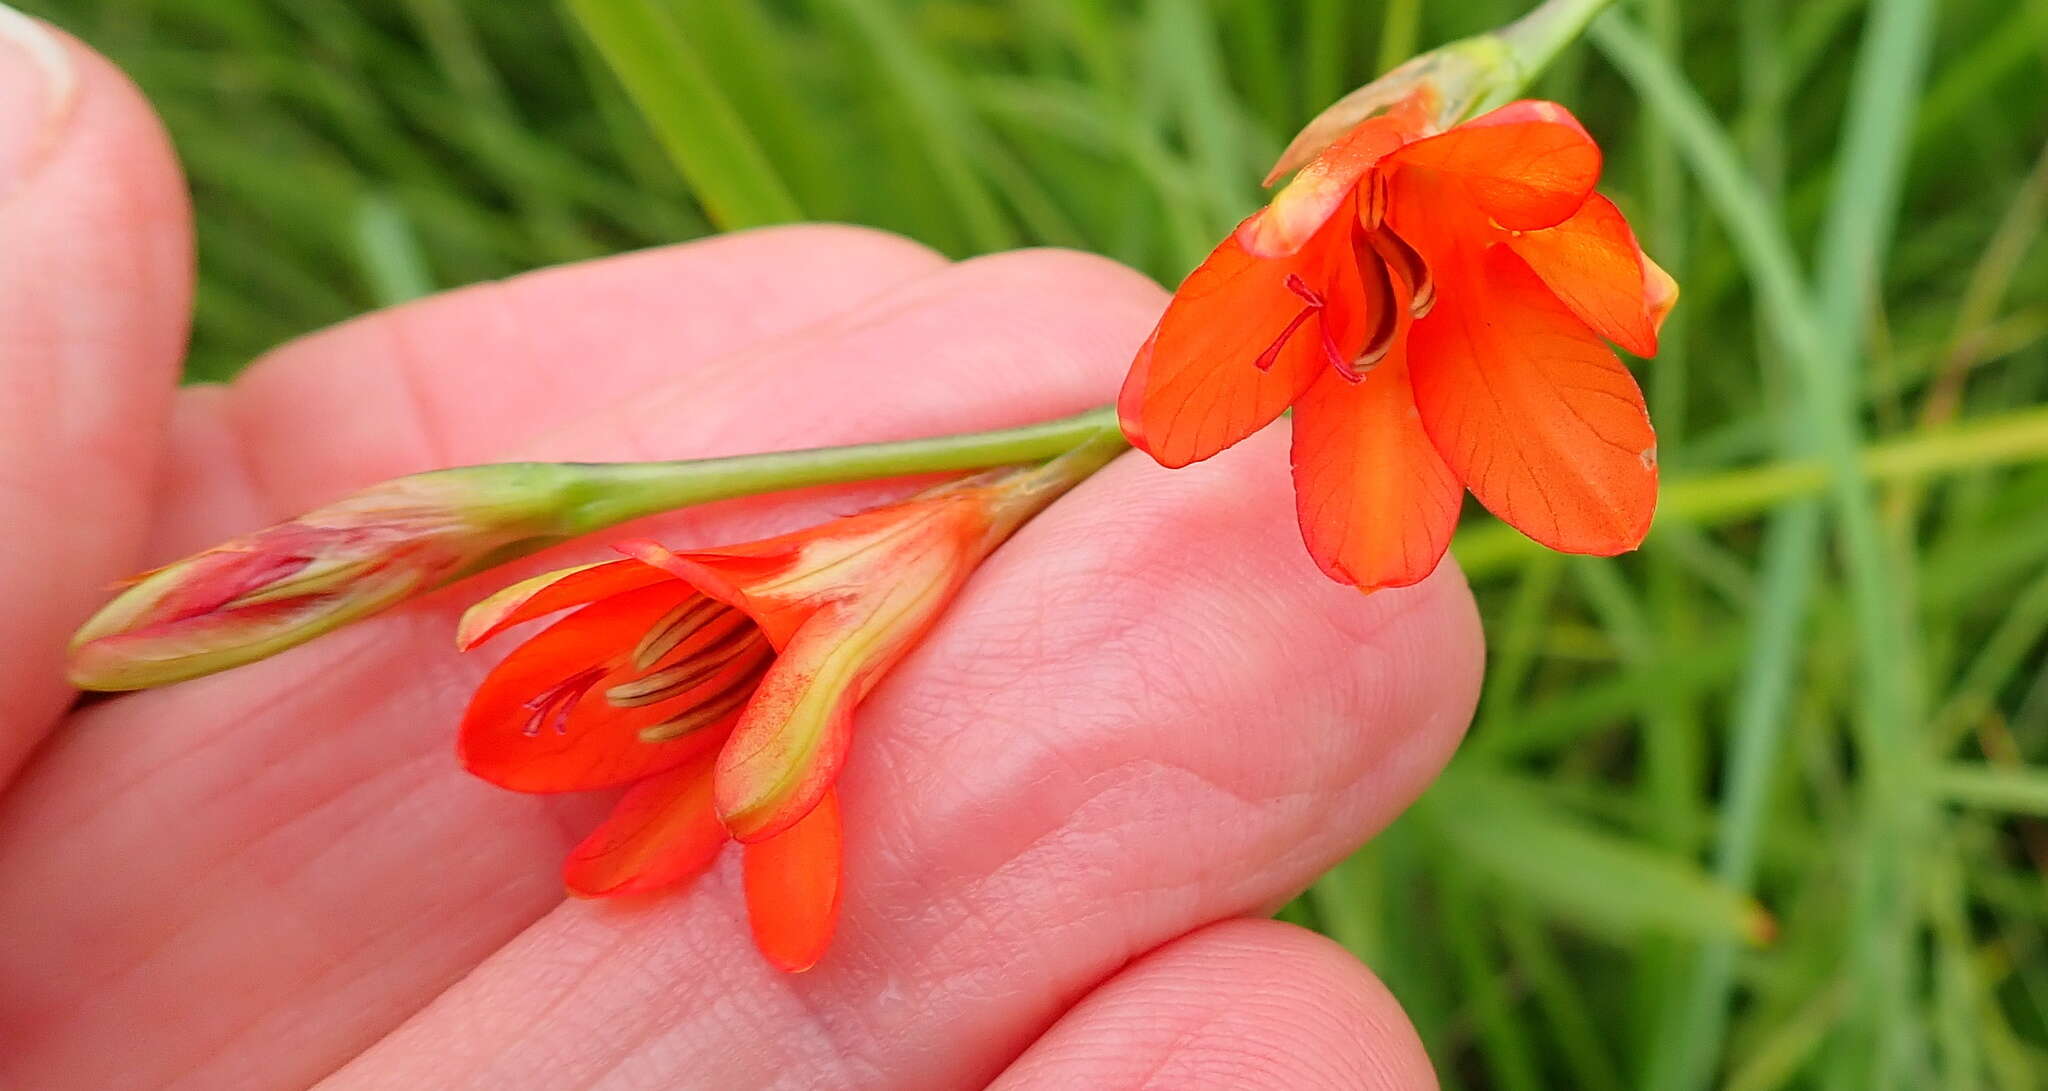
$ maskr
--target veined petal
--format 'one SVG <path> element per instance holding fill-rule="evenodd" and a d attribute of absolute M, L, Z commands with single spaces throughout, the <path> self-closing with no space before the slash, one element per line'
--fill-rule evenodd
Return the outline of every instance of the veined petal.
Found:
<path fill-rule="evenodd" d="M 867 596 L 835 603 L 816 612 L 782 650 L 720 755 L 716 787 L 718 811 L 735 838 L 749 843 L 775 835 L 808 814 L 836 779 L 850 741 L 853 709 L 880 677 L 909 651 L 940 614 L 965 574 L 946 571 L 945 557 L 906 557 L 904 573 Z"/>
<path fill-rule="evenodd" d="M 1543 545 L 1565 552 L 1609 555 L 1635 548 L 1646 534 L 1654 511 L 1657 487 L 1655 442 L 1642 396 L 1631 375 L 1595 334 L 1565 308 L 1520 257 L 1497 245 L 1480 258 L 1484 292 L 1442 295 L 1435 310 L 1411 329 L 1409 360 L 1422 424 L 1449 467 L 1486 507 Z"/>
<path fill-rule="evenodd" d="M 465 612 L 458 626 L 457 647 L 466 651 L 515 625 L 568 608 L 673 579 L 671 575 L 634 559 L 583 565 L 543 573 L 507 587 L 478 602 Z"/>
<path fill-rule="evenodd" d="M 1573 215 L 1592 193 L 1601 173 L 1602 157 L 1597 145 L 1567 109 L 1555 103 L 1525 100 L 1512 103 L 1434 136 L 1416 141 L 1387 156 L 1382 169 L 1402 168 L 1391 181 L 1399 200 L 1402 190 L 1422 207 L 1441 200 L 1443 183 L 1456 184 L 1484 213 L 1505 229 L 1527 231 L 1555 226 Z"/>
<path fill-rule="evenodd" d="M 459 735 L 459 752 L 466 769 L 488 781 L 516 791 L 549 792 L 584 790 L 624 784 L 680 764 L 718 744 L 725 732 L 714 727 L 655 744 L 641 740 L 639 732 L 687 711 L 694 702 L 718 696 L 697 689 L 668 700 L 622 708 L 607 701 L 606 690 L 641 674 L 628 660 L 634 647 L 650 627 L 696 592 L 687 585 L 672 581 L 608 597 L 568 615 L 514 650 L 486 677 L 465 713 Z"/>
<path fill-rule="evenodd" d="M 1505 244 L 1518 253 L 1567 308 L 1596 333 L 1638 357 L 1651 357 L 1657 353 L 1657 329 L 1663 315 L 1652 311 L 1659 304 L 1667 312 L 1671 301 L 1652 298 L 1652 291 L 1672 282 L 1657 269 L 1661 284 L 1652 286 L 1650 267 L 1625 217 L 1612 202 L 1595 192 L 1575 214 L 1553 228 L 1516 233 Z M 1674 283 L 1669 298 L 1676 299 Z"/>
<path fill-rule="evenodd" d="M 1118 402 L 1126 436 L 1162 464 L 1174 468 L 1210 457 L 1270 423 L 1335 359 L 1347 360 L 1356 353 L 1363 326 L 1356 313 L 1361 292 L 1350 244 L 1354 204 L 1348 198 L 1340 214 L 1332 216 L 1296 254 L 1264 259 L 1248 253 L 1234 232 L 1183 282 L 1127 378 Z"/>
<path fill-rule="evenodd" d="M 690 584 L 704 594 L 750 614 L 779 652 L 816 607 L 800 594 L 797 609 L 780 608 L 771 592 L 779 577 L 801 573 L 822 564 L 822 558 L 805 556 L 807 549 L 815 553 L 831 547 L 820 544 L 821 528 L 810 528 L 789 534 L 723 549 L 677 553 L 649 540 L 632 540 L 614 544 L 616 549 Z M 868 513 L 862 513 L 825 525 L 838 532 L 828 536 L 845 540 L 847 527 L 860 525 Z"/>
<path fill-rule="evenodd" d="M 624 794 L 603 823 L 570 852 L 563 871 L 569 893 L 584 897 L 620 896 L 657 890 L 689 881 L 708 867 L 730 838 L 717 817 L 712 803 L 712 768 L 715 755 L 708 752 L 680 767 L 642 779 Z"/>
<path fill-rule="evenodd" d="M 1464 491 L 1421 427 L 1404 350 L 1398 346 L 1356 385 L 1331 372 L 1318 380 L 1296 406 L 1292 455 L 1299 522 L 1309 552 L 1331 579 L 1367 590 L 1411 585 L 1431 574 L 1447 549 L 1459 515 Z"/>
<path fill-rule="evenodd" d="M 751 929 L 758 949 L 777 968 L 786 972 L 808 971 L 824 954 L 835 930 L 841 894 L 842 830 L 836 795 L 828 791 L 803 819 L 775 837 L 744 846 L 743 879 Z"/>

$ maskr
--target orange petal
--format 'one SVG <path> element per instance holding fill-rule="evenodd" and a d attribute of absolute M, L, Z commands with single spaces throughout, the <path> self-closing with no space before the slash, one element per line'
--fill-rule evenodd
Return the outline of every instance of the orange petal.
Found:
<path fill-rule="evenodd" d="M 1118 404 L 1126 436 L 1165 466 L 1178 467 L 1210 457 L 1272 422 L 1329 364 L 1332 353 L 1348 361 L 1363 331 L 1355 313 L 1360 293 L 1350 240 L 1353 215 L 1349 201 L 1296 254 L 1264 259 L 1247 252 L 1234 232 L 1182 283 L 1125 382 Z M 1320 312 L 1313 309 L 1302 288 L 1325 302 Z"/>
<path fill-rule="evenodd" d="M 1653 330 L 1661 331 L 1661 326 L 1679 298 L 1679 286 L 1671 276 L 1647 255 L 1643 255 L 1644 275 L 1644 305 L 1651 319 Z"/>
<path fill-rule="evenodd" d="M 605 699 L 605 689 L 640 673 L 624 661 L 650 626 L 696 592 L 680 582 L 671 581 L 609 597 L 568 615 L 516 649 L 487 676 L 465 712 L 457 745 L 465 768 L 483 779 L 518 792 L 560 792 L 616 786 L 674 767 L 720 742 L 724 731 L 706 730 L 661 743 L 643 742 L 637 732 L 678 714 L 686 702 L 682 699 L 630 708 L 615 708 Z"/>
<path fill-rule="evenodd" d="M 835 794 L 827 793 L 803 820 L 773 838 L 744 846 L 744 886 L 750 923 L 757 947 L 772 965 L 786 972 L 802 972 L 814 966 L 827 950 L 834 931 L 840 902 L 842 841 L 841 820 Z"/>
<path fill-rule="evenodd" d="M 640 781 L 625 793 L 602 824 L 571 851 L 563 871 L 570 893 L 586 897 L 616 896 L 648 892 L 686 882 L 708 867 L 729 839 L 712 806 L 712 754 L 707 753 L 684 765 Z"/>
<path fill-rule="evenodd" d="M 800 625 L 815 609 L 814 603 L 791 609 L 774 600 L 775 596 L 755 595 L 754 589 L 783 582 L 780 578 L 801 571 L 805 546 L 822 536 L 826 527 L 834 530 L 865 521 L 871 513 L 861 513 L 829 523 L 772 538 L 714 550 L 678 553 L 645 539 L 617 542 L 614 547 L 647 565 L 654 566 L 689 584 L 710 597 L 748 613 L 778 650 L 784 647 Z"/>
<path fill-rule="evenodd" d="M 1425 205 L 1441 200 L 1442 182 L 1458 184 L 1486 215 L 1508 230 L 1533 230 L 1557 225 L 1575 213 L 1593 191 L 1601 173 L 1602 157 L 1597 145 L 1567 109 L 1555 103 L 1525 100 L 1511 103 L 1435 136 L 1419 140 L 1387 156 L 1386 165 L 1406 168 L 1393 181 L 1398 200 L 1405 189 L 1409 198 Z"/>
<path fill-rule="evenodd" d="M 507 587 L 472 606 L 462 617 L 457 632 L 457 647 L 467 651 L 512 626 L 568 608 L 672 579 L 667 573 L 632 559 L 579 566 L 544 573 Z"/>
<path fill-rule="evenodd" d="M 1653 313 L 1651 270 L 1624 215 L 1606 198 L 1596 193 L 1570 218 L 1555 227 L 1511 235 L 1506 244 L 1522 257 L 1567 308 L 1601 336 L 1641 358 L 1657 354 L 1657 328 L 1662 315 Z M 1662 284 L 1670 284 L 1669 276 L 1661 276 Z"/>
<path fill-rule="evenodd" d="M 843 763 L 851 735 L 853 711 L 866 688 L 861 676 L 883 672 L 901 653 L 866 647 L 845 605 L 822 610 L 812 624 L 800 630 L 768 672 L 721 752 L 716 777 L 717 809 L 735 838 L 750 843 L 773 837 L 805 817 L 829 791 Z"/>
<path fill-rule="evenodd" d="M 1134 447 L 1149 453 L 1154 447 L 1142 432 L 1146 394 L 1151 384 L 1151 370 L 1158 333 L 1156 326 L 1136 353 L 1124 383 L 1120 388 L 1116 404 L 1121 429 L 1127 439 Z"/>
<path fill-rule="evenodd" d="M 1563 306 L 1522 259 L 1504 247 L 1494 247 L 1483 256 L 1484 295 L 1445 293 L 1429 316 L 1414 325 L 1409 344 L 1411 370 L 1422 423 L 1447 464 L 1486 507 L 1543 545 L 1566 552 L 1608 555 L 1635 548 L 1646 534 L 1654 511 L 1657 487 L 1655 441 L 1642 397 L 1632 377 L 1603 343 Z"/>
<path fill-rule="evenodd" d="M 1355 385 L 1332 372 L 1319 379 L 1295 407 L 1293 459 L 1299 522 L 1311 555 L 1330 578 L 1367 590 L 1412 585 L 1432 573 L 1448 547 L 1459 513 L 1464 491 L 1421 427 L 1404 353 L 1399 347 Z"/>

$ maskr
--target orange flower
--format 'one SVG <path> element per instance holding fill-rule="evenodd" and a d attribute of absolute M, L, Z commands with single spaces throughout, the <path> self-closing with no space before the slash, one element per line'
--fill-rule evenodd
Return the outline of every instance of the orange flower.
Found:
<path fill-rule="evenodd" d="M 487 676 L 464 716 L 459 747 L 466 768 L 495 784 L 525 792 L 559 792 L 632 784 L 608 819 L 571 853 L 564 873 L 570 892 L 588 897 L 638 893 L 685 882 L 707 867 L 729 838 L 744 842 L 745 889 L 757 945 L 782 970 L 805 970 L 821 956 L 832 934 L 839 894 L 839 817 L 833 787 L 846 757 L 855 707 L 929 629 L 978 563 L 1018 526 L 1107 456 L 992 474 L 932 489 L 904 501 L 775 538 L 725 548 L 677 553 L 647 540 L 619 544 L 627 559 L 552 572 L 512 586 L 469 610 L 457 639 L 467 649 L 516 624 L 572 607 L 580 607 L 516 649 Z"/>
<path fill-rule="evenodd" d="M 1435 96 L 1425 88 L 1350 128 L 1318 153 L 1268 206 L 1249 217 L 1183 282 L 1131 369 L 1119 399 L 1119 414 L 1130 441 L 1170 468 L 1208 458 L 1295 408 L 1293 459 L 1299 521 L 1310 552 L 1328 576 L 1367 589 L 1413 584 L 1431 573 L 1448 547 L 1465 488 L 1496 514 L 1547 547 L 1574 553 L 1615 554 L 1639 545 L 1654 512 L 1657 476 L 1654 437 L 1637 384 L 1601 339 L 1650 356 L 1677 287 L 1642 251 L 1621 212 L 1593 190 L 1602 168 L 1599 148 L 1567 110 L 1551 102 L 1519 101 L 1438 133 Z"/>

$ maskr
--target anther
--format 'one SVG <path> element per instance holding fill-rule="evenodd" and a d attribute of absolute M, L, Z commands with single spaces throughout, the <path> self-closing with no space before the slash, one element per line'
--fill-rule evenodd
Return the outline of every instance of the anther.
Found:
<path fill-rule="evenodd" d="M 1382 230 L 1369 234 L 1374 248 L 1412 291 L 1409 307 L 1411 314 L 1418 319 L 1427 315 L 1435 302 L 1436 288 L 1426 261 L 1393 230 Z"/>
<path fill-rule="evenodd" d="M 1366 300 L 1363 313 L 1371 325 L 1356 358 L 1338 362 L 1335 369 L 1342 379 L 1355 384 L 1362 381 L 1366 375 L 1391 349 L 1399 330 L 1398 302 L 1389 272 L 1383 260 L 1369 247 L 1357 246 L 1354 238 L 1354 247 Z"/>
<path fill-rule="evenodd" d="M 1359 214 L 1362 226 L 1369 231 L 1378 230 L 1384 221 L 1389 197 L 1389 187 L 1386 175 L 1382 171 L 1375 169 L 1369 172 L 1364 205 L 1360 206 Z"/>
<path fill-rule="evenodd" d="M 752 696 L 766 670 L 764 663 L 750 671 L 714 697 L 701 702 L 679 715 L 642 729 L 637 733 L 641 741 L 655 743 L 672 740 L 719 723 L 738 712 Z"/>
<path fill-rule="evenodd" d="M 731 609 L 716 601 L 699 595 L 680 603 L 651 626 L 634 649 L 631 660 L 635 669 L 644 671 L 652 667 L 684 640 L 699 629 L 722 609 Z"/>
<path fill-rule="evenodd" d="M 769 657 L 773 651 L 758 631 L 750 627 L 678 664 L 635 680 L 610 687 L 605 693 L 606 702 L 621 708 L 642 707 L 680 696 L 736 661 L 745 660 L 752 662 Z"/>

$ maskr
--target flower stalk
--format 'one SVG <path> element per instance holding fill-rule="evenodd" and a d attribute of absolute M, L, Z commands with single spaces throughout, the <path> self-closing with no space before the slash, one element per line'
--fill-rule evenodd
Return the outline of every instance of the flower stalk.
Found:
<path fill-rule="evenodd" d="M 1043 471 L 1100 455 L 1088 472 L 1123 448 L 1113 412 L 1107 408 L 1023 427 L 903 441 L 695 460 L 643 463 L 506 463 L 426 472 L 384 482 L 332 504 L 137 577 L 77 631 L 71 648 L 70 679 L 83 689 L 115 691 L 153 687 L 191 679 L 268 657 L 458 579 L 562 540 L 661 512 L 740 496 L 873 479 L 1049 462 Z"/>
<path fill-rule="evenodd" d="M 1594 19 L 1612 6 L 1615 0 L 1548 0 L 1529 13 L 1491 35 L 1504 47 L 1511 73 L 1486 98 L 1474 104 L 1474 113 L 1506 103 L 1523 93 L 1562 52 L 1579 38 Z"/>
<path fill-rule="evenodd" d="M 550 467 L 566 477 L 554 533 L 561 537 L 579 536 L 648 515 L 703 503 L 771 492 L 900 476 L 972 470 L 1044 461 L 1118 435 L 1113 408 L 1106 406 L 1068 417 L 1009 429 L 870 444 L 670 462 L 557 464 Z"/>

